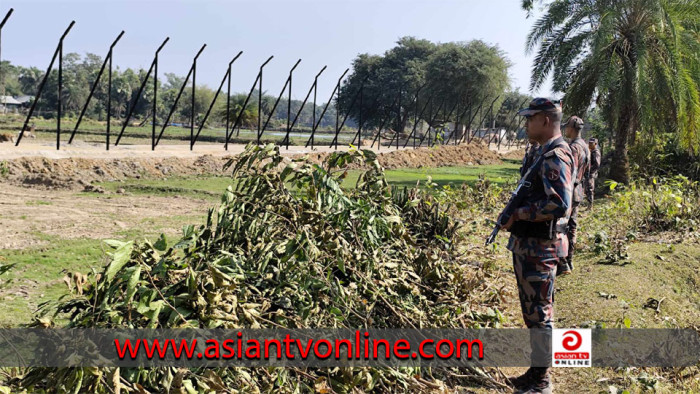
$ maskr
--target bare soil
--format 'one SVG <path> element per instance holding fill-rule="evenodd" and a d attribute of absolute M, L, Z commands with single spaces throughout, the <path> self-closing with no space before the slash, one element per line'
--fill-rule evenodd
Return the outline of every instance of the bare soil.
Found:
<path fill-rule="evenodd" d="M 378 151 L 378 159 L 380 164 L 386 169 L 409 168 L 415 168 L 453 166 L 465 166 L 491 164 L 497 164 L 501 162 L 498 154 L 490 150 L 483 144 L 479 142 L 474 142 L 471 144 L 465 144 L 457 146 L 448 145 L 431 148 L 427 147 L 423 148 L 388 151 Z M 311 160 L 318 163 L 322 162 L 330 153 L 326 152 L 308 154 Z M 304 155 L 295 155 L 295 157 L 300 157 Z"/>
<path fill-rule="evenodd" d="M 525 153 L 525 149 L 523 148 L 520 148 L 509 151 L 510 152 L 500 154 L 500 158 L 504 159 L 520 160 L 524 157 Z"/>
<path fill-rule="evenodd" d="M 204 214 L 211 203 L 201 199 L 173 196 L 167 197 L 145 196 L 141 195 L 99 196 L 82 197 L 72 191 L 58 190 L 34 190 L 30 192 L 24 187 L 0 183 L 0 249 L 20 249 L 43 244 L 47 235 L 67 239 L 87 238 L 104 239 L 113 237 L 121 231 L 140 227 L 145 217 L 154 222 L 170 223 L 173 212 L 180 216 Z"/>
<path fill-rule="evenodd" d="M 100 191 L 91 189 L 91 182 L 112 181 L 133 178 L 159 178 L 175 176 L 204 175 L 223 175 L 222 168 L 225 162 L 244 148 L 240 145 L 232 145 L 227 153 L 221 146 L 216 146 L 216 152 L 208 145 L 203 148 L 196 147 L 208 153 L 203 155 L 175 146 L 167 146 L 154 151 L 138 149 L 131 149 L 126 151 L 107 152 L 95 146 L 91 149 L 71 147 L 60 151 L 40 150 L 41 155 L 35 155 L 36 151 L 29 149 L 24 156 L 13 150 L 15 146 L 0 149 L 0 184 L 6 183 L 34 188 Z M 452 146 L 441 146 L 433 148 L 404 149 L 379 152 L 379 163 L 387 169 L 496 164 L 501 162 L 498 154 L 488 149 L 485 145 L 476 142 L 468 145 Z M 283 154 L 293 157 L 308 156 L 313 160 L 319 163 L 333 151 L 327 148 L 311 151 L 296 146 L 288 150 L 281 148 Z"/>

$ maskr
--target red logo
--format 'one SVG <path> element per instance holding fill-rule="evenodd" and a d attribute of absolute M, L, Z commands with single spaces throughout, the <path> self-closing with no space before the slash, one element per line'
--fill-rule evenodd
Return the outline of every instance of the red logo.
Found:
<path fill-rule="evenodd" d="M 582 342 L 582 338 L 580 334 L 575 331 L 571 330 L 564 333 L 562 343 L 563 347 L 568 351 L 573 351 L 577 349 L 581 346 Z"/>

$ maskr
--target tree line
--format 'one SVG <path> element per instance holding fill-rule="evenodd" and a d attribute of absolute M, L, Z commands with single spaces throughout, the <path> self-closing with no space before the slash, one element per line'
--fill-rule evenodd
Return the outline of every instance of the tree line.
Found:
<path fill-rule="evenodd" d="M 154 89 L 151 76 L 138 101 L 135 97 L 148 70 L 128 68 L 122 71 L 117 65 L 112 74 L 111 106 L 113 119 L 124 119 L 130 108 L 135 102 L 132 117 L 135 123 L 151 122 Z M 69 117 L 77 117 L 87 101 L 91 86 L 96 79 L 103 61 L 101 56 L 89 53 L 82 57 L 76 53 L 67 53 L 63 59 L 62 113 Z M 37 67 L 25 67 L 12 64 L 8 61 L 2 61 L 0 81 L 4 81 L 5 94 L 11 96 L 35 96 L 45 72 Z M 186 77 L 172 73 L 166 73 L 159 77 L 157 88 L 157 122 L 164 122 Z M 55 68 L 50 73 L 40 99 L 35 110 L 47 118 L 55 117 L 58 100 L 58 73 Z M 85 117 L 100 121 L 106 120 L 108 85 L 105 71 L 86 110 Z M 170 122 L 189 124 L 192 109 L 191 78 L 178 101 Z M 195 87 L 195 124 L 199 124 L 215 96 L 216 91 L 203 84 Z M 240 127 L 257 127 L 259 91 L 255 89 L 241 117 Z M 226 91 L 220 93 L 207 120 L 207 126 L 223 126 L 226 119 Z M 268 128 L 286 127 L 288 100 L 283 97 L 275 110 Z M 231 93 L 229 120 L 233 123 L 244 104 L 247 93 Z M 313 116 L 313 103 L 307 103 L 299 115 L 296 128 L 311 128 Z M 262 102 L 262 123 L 267 119 L 277 98 L 263 93 Z M 334 106 L 329 106 L 318 128 L 334 127 L 336 114 Z M 303 101 L 292 99 L 291 106 L 292 119 L 299 110 Z M 317 122 L 323 107 L 318 105 L 316 109 Z"/>
<path fill-rule="evenodd" d="M 358 124 L 362 121 L 363 127 L 376 127 L 382 123 L 395 130 L 404 130 L 417 121 L 436 127 L 453 122 L 459 136 L 472 118 L 476 118 L 473 125 L 484 117 L 486 127 L 495 125 L 513 129 L 516 125 L 510 114 L 530 96 L 511 91 L 508 73 L 511 63 L 500 48 L 480 41 L 437 43 L 413 37 L 403 37 L 398 40 L 395 46 L 381 55 L 361 54 L 354 59 L 352 66 L 353 70 L 340 90 L 339 102 L 342 113 L 347 113 Z"/>

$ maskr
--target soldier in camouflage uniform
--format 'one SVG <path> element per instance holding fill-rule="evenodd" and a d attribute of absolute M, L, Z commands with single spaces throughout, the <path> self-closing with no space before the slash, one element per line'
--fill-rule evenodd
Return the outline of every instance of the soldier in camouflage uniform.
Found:
<path fill-rule="evenodd" d="M 567 257 L 561 260 L 559 265 L 557 275 L 563 275 L 570 274 L 573 269 L 573 263 L 572 259 L 575 247 L 578 223 L 577 219 L 578 209 L 584 197 L 583 183 L 585 174 L 589 172 L 590 153 L 587 143 L 579 136 L 584 126 L 583 120 L 576 116 L 571 116 L 564 126 L 565 136 L 569 139 L 574 161 L 575 174 L 571 213 L 569 218 L 567 235 L 569 242 L 569 248 Z"/>
<path fill-rule="evenodd" d="M 600 165 L 601 161 L 601 152 L 598 145 L 598 140 L 595 138 L 590 138 L 589 141 L 590 159 L 590 163 L 589 170 L 585 176 L 585 182 L 586 188 L 585 192 L 590 207 L 593 203 L 595 187 L 595 179 L 597 178 Z"/>
<path fill-rule="evenodd" d="M 527 327 L 551 330 L 553 325 L 554 284 L 558 262 L 568 254 L 568 241 L 566 230 L 572 204 L 574 161 L 570 147 L 562 138 L 560 128 L 562 115 L 560 106 L 545 97 L 532 100 L 528 108 L 520 110 L 519 114 L 527 118 L 526 124 L 528 137 L 540 143 L 538 154 L 543 156 L 536 169 L 538 175 L 530 185 L 525 203 L 518 208 L 503 228 L 512 232 L 507 246 L 513 255 L 513 264 L 517 282 L 522 314 Z M 510 383 L 524 393 L 551 393 L 552 388 L 549 375 L 549 368 L 538 365 L 530 368 L 524 375 L 509 379 Z M 542 359 L 550 354 L 551 349 L 543 342 L 533 341 L 531 336 L 533 364 L 538 356 Z"/>

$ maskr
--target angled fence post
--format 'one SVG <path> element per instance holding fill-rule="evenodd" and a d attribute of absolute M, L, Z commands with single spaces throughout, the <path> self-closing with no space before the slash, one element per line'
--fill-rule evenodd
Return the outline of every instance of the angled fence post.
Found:
<path fill-rule="evenodd" d="M 206 46 L 206 44 L 204 44 L 193 60 L 192 71 L 193 69 L 192 76 L 192 89 L 191 106 L 190 139 L 190 150 L 194 149 L 193 148 L 194 142 L 194 133 L 195 111 L 195 103 L 196 81 L 196 70 L 197 60 L 199 56 Z"/>
<path fill-rule="evenodd" d="M 106 138 L 106 150 L 109 150 L 110 125 L 111 117 L 111 97 L 112 75 L 112 56 L 114 47 L 124 34 L 123 29 L 121 32 L 113 42 L 110 47 L 107 55 L 102 65 L 92 86 L 85 104 L 82 109 L 78 119 L 69 139 L 68 144 L 71 144 L 87 109 L 91 99 L 106 67 L 109 63 L 108 77 L 107 100 L 107 115 Z"/>
<path fill-rule="evenodd" d="M 158 54 L 170 39 L 167 37 L 158 48 L 155 53 L 154 59 L 149 68 L 140 86 L 136 96 L 133 102 L 130 107 L 117 139 L 114 146 L 118 146 L 120 141 L 132 115 L 138 101 L 151 73 L 155 67 L 155 72 L 157 75 L 157 70 Z M 153 104 L 154 112 L 154 119 L 152 131 L 152 148 L 154 148 L 155 136 L 155 106 L 156 100 L 157 84 L 154 93 L 154 106 Z"/>
<path fill-rule="evenodd" d="M 302 61 L 299 58 L 290 70 L 288 77 L 283 86 L 280 93 L 273 106 L 261 130 L 258 135 L 258 141 L 260 141 L 262 135 L 266 129 L 285 91 L 289 87 L 289 91 L 290 99 L 291 101 L 291 88 L 292 76 L 293 72 L 298 65 Z M 290 103 L 288 103 L 287 123 L 289 126 L 289 119 Z"/>
<path fill-rule="evenodd" d="M 364 86 L 370 75 L 367 75 L 362 81 L 360 87 L 352 99 L 349 107 L 340 125 L 336 119 L 336 130 L 334 138 L 329 147 L 335 146 L 336 151 L 338 147 L 338 139 L 340 130 L 344 125 L 358 97 L 361 97 L 363 92 Z M 338 118 L 339 112 L 339 106 L 337 105 L 338 109 L 336 114 Z M 360 107 L 360 118 L 362 111 L 362 107 Z M 336 103 L 338 104 L 338 101 L 336 97 Z M 340 93 L 338 90 L 338 96 Z"/>
<path fill-rule="evenodd" d="M 384 118 L 380 123 L 377 134 L 375 136 L 372 143 L 371 148 L 373 148 L 374 144 L 378 142 L 378 150 L 381 150 L 381 131 L 385 126 L 388 121 L 391 117 L 391 115 L 392 111 L 390 109 L 390 111 Z M 398 96 L 397 96 L 392 103 L 389 108 L 393 108 L 396 104 L 398 101 Z"/>
<path fill-rule="evenodd" d="M 1 55 L 2 39 L 2 29 L 12 13 L 14 12 L 13 8 L 10 9 L 0 23 L 0 75 L 3 80 L 0 80 L 0 84 L 2 84 L 2 91 L 1 93 L 3 97 L 3 110 L 6 111 L 6 99 L 4 98 L 6 94 L 5 83 L 5 77 L 2 73 L 2 59 Z"/>
<path fill-rule="evenodd" d="M 76 22 L 72 20 L 68 27 L 60 38 L 58 45 L 50 63 L 46 73 L 39 86 L 37 94 L 28 114 L 23 126 L 18 136 L 15 146 L 17 146 L 22 139 L 24 131 L 27 127 L 30 119 L 34 111 L 43 91 L 44 86 L 48 78 L 54 63 L 57 57 L 59 58 L 59 63 L 58 100 L 57 129 L 57 150 L 60 149 L 60 121 L 61 113 L 60 108 L 61 104 L 62 84 L 62 53 L 63 41 Z"/>
<path fill-rule="evenodd" d="M 193 59 L 193 63 L 189 70 L 187 75 L 169 112 L 165 120 L 157 139 L 155 139 L 152 145 L 153 149 L 155 148 L 160 141 L 164 132 L 167 127 L 174 112 L 181 96 L 189 80 L 190 76 L 194 74 L 196 67 L 196 61 L 197 59 L 205 48 L 207 44 L 204 44 L 200 49 Z M 194 136 L 193 128 L 191 124 L 190 147 L 190 151 L 192 148 L 192 141 Z M 194 109 L 193 105 L 191 113 L 192 113 L 191 120 L 193 119 Z M 194 94 L 194 78 L 193 81 L 193 89 L 192 93 Z M 194 104 L 194 101 L 191 102 Z"/>
<path fill-rule="evenodd" d="M 191 140 L 190 151 L 192 149 L 199 136 L 201 131 L 209 116 L 223 87 L 224 82 L 228 81 L 227 105 L 226 112 L 226 132 L 228 129 L 229 118 L 230 104 L 230 81 L 232 64 L 234 63 L 243 52 L 241 51 L 229 62 L 227 70 L 213 99 L 204 116 L 199 125 L 198 130 L 192 141 Z"/>
<path fill-rule="evenodd" d="M 327 67 L 328 66 L 324 66 L 318 73 L 315 77 L 314 81 L 309 90 L 294 118 L 290 125 L 288 121 L 288 125 L 285 137 L 281 144 L 286 144 L 286 149 L 290 148 L 289 147 L 290 139 L 290 134 L 298 119 L 313 90 L 314 93 L 314 113 L 312 116 L 312 127 L 315 120 L 315 100 L 318 81 L 319 76 L 324 72 Z M 291 85 L 290 83 L 289 99 L 291 104 Z M 288 107 L 288 111 L 289 109 L 292 107 Z"/>
<path fill-rule="evenodd" d="M 226 136 L 225 149 L 228 150 L 228 143 L 233 133 L 233 130 L 238 127 L 243 114 L 252 95 L 262 76 L 263 67 L 267 64 L 272 60 L 274 56 L 270 56 L 260 67 L 259 72 L 257 75 L 240 111 L 239 112 L 231 130 L 230 134 L 227 129 Z M 259 95 L 262 96 L 262 92 L 259 92 Z M 239 134 L 239 129 L 237 132 L 237 137 Z M 258 121 L 259 124 L 259 118 Z"/>
<path fill-rule="evenodd" d="M 349 68 L 343 72 L 343 73 L 338 80 L 336 85 L 330 96 L 329 100 L 326 104 L 318 120 L 314 124 L 312 129 L 311 134 L 305 145 L 307 148 L 310 144 L 312 151 L 314 148 L 314 139 L 315 133 L 323 118 L 327 110 L 327 109 L 336 93 L 339 89 L 342 80 L 348 72 Z M 316 108 L 316 93 L 314 93 L 314 115 Z M 336 121 L 336 126 L 338 123 L 338 118 Z"/>

